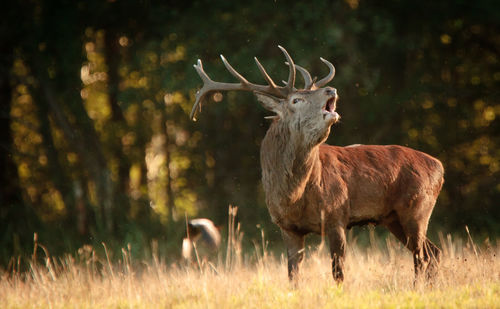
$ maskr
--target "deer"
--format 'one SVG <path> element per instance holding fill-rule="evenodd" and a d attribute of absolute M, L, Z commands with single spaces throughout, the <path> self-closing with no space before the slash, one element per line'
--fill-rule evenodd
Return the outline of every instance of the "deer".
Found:
<path fill-rule="evenodd" d="M 195 247 L 204 252 L 196 253 L 203 256 L 201 258 L 206 258 L 212 255 L 215 255 L 219 249 L 221 242 L 221 235 L 218 227 L 210 220 L 206 218 L 196 218 L 188 221 L 186 225 L 186 233 L 182 243 L 182 256 L 185 261 L 190 261 L 193 254 L 193 248 Z"/>
<path fill-rule="evenodd" d="M 251 83 L 233 68 L 222 54 L 220 56 L 225 67 L 238 83 L 214 82 L 204 71 L 202 61 L 198 60 L 194 67 L 203 82 L 203 86 L 197 93 L 190 117 L 194 122 L 203 102 L 211 95 L 224 91 L 252 91 L 262 106 L 274 115 L 265 117 L 272 120 L 260 146 L 260 160 L 265 201 L 272 220 L 280 228 L 283 240 L 286 245 L 289 281 L 296 281 L 300 265 L 304 258 L 305 236 L 310 233 L 323 234 L 327 237 L 330 250 L 333 280 L 340 284 L 344 279 L 344 263 L 346 251 L 346 231 L 354 226 L 372 224 L 386 227 L 413 255 L 415 280 L 425 274 L 431 278 L 437 269 L 440 260 L 441 250 L 427 238 L 428 223 L 444 181 L 444 168 L 439 160 L 425 153 L 400 145 L 353 145 L 344 147 L 325 144 L 332 126 L 341 119 L 335 108 L 339 97 L 336 89 L 327 85 L 335 76 L 335 67 L 327 59 L 319 58 L 329 69 L 329 73 L 322 79 L 313 78 L 305 68 L 295 64 L 287 51 L 281 46 L 277 46 L 285 56 L 289 71 L 288 80 L 278 87 L 255 56 L 255 62 L 267 85 Z M 302 89 L 295 88 L 296 70 L 302 75 L 305 84 Z"/>

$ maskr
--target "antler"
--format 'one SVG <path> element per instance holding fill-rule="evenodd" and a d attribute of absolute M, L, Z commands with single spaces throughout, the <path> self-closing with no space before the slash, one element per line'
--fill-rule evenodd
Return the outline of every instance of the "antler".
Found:
<path fill-rule="evenodd" d="M 320 60 L 328 66 L 330 70 L 329 74 L 318 82 L 315 81 L 316 78 L 312 80 L 310 73 L 304 68 L 298 65 L 295 65 L 296 69 L 300 72 L 304 79 L 305 83 L 304 89 L 308 90 L 312 90 L 323 87 L 324 86 L 330 82 L 333 78 L 335 74 L 335 68 L 332 63 L 325 59 L 320 57 Z"/>
<path fill-rule="evenodd" d="M 300 72 L 304 79 L 305 83 L 304 89 L 309 90 L 313 90 L 324 86 L 333 79 L 335 72 L 335 67 L 328 61 L 322 58 L 320 60 L 329 67 L 330 71 L 328 75 L 322 79 L 316 82 L 316 78 L 312 79 L 308 71 L 304 68 L 295 64 L 287 51 L 283 47 L 278 45 L 278 48 L 282 51 L 286 58 L 286 63 L 289 67 L 289 74 L 288 81 L 284 82 L 285 86 L 277 86 L 256 57 L 254 59 L 260 71 L 268 85 L 261 85 L 252 83 L 247 80 L 230 65 L 223 55 L 220 56 L 225 67 L 235 78 L 239 80 L 239 83 L 229 83 L 213 81 L 205 72 L 203 68 L 202 62 L 199 58 L 197 63 L 194 67 L 200 77 L 203 81 L 203 86 L 196 94 L 196 99 L 190 115 L 191 119 L 196 120 L 195 116 L 198 109 L 201 109 L 201 105 L 206 96 L 214 92 L 221 91 L 239 90 L 248 91 L 256 91 L 282 98 L 286 98 L 289 94 L 295 90 L 294 86 L 296 77 L 296 68 Z"/>
<path fill-rule="evenodd" d="M 328 75 L 319 81 L 313 84 L 317 87 L 315 88 L 320 88 L 324 86 L 328 83 L 334 78 L 335 74 L 335 68 L 332 63 L 331 63 L 327 60 L 321 57 L 320 56 L 320 60 L 328 66 L 330 70 Z"/>
<path fill-rule="evenodd" d="M 303 77 L 305 84 L 303 89 L 310 90 L 312 86 L 314 83 L 313 79 L 311 77 L 310 73 L 304 68 L 298 65 L 296 65 L 296 69 L 299 70 L 299 71 Z"/>
<path fill-rule="evenodd" d="M 294 62 L 286 50 L 282 47 L 278 45 L 278 47 L 285 55 L 289 68 L 289 74 L 288 81 L 285 87 L 277 86 L 265 70 L 256 57 L 254 59 L 261 73 L 268 84 L 269 85 L 261 85 L 252 83 L 247 80 L 232 67 L 222 54 L 220 56 L 226 68 L 233 76 L 239 80 L 239 83 L 229 83 L 213 81 L 205 72 L 203 68 L 202 61 L 198 59 L 197 63 L 194 67 L 200 77 L 203 81 L 203 86 L 196 94 L 196 99 L 190 115 L 191 119 L 196 120 L 195 116 L 198 109 L 201 109 L 201 104 L 208 94 L 218 91 L 243 90 L 244 91 L 257 91 L 285 99 L 294 89 L 295 79 L 296 75 Z"/>

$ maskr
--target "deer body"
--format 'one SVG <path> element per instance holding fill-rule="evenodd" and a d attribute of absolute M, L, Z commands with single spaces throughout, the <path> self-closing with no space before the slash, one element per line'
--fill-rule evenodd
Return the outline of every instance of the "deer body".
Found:
<path fill-rule="evenodd" d="M 322 220 L 321 213 L 324 213 L 324 224 L 326 232 L 330 239 L 335 279 L 343 280 L 342 262 L 345 251 L 345 231 L 353 226 L 371 223 L 385 226 L 412 251 L 416 252 L 416 273 L 421 272 L 424 265 L 418 259 L 424 258 L 428 264 L 439 257 L 439 250 L 426 239 L 427 224 L 442 186 L 444 170 L 441 163 L 436 159 L 424 153 L 401 146 L 389 146 L 367 145 L 340 147 L 321 144 L 307 147 L 313 143 L 304 138 L 297 138 L 278 121 L 274 121 L 261 144 L 261 154 L 262 180 L 268 208 L 272 219 L 281 229 L 290 252 L 289 277 L 293 278 L 303 257 L 304 237 L 307 233 L 321 233 Z M 425 244 L 431 251 L 425 254 Z"/>
<path fill-rule="evenodd" d="M 418 151 L 400 146 L 357 145 L 344 147 L 325 145 L 331 126 L 341 118 L 335 111 L 338 96 L 335 88 L 324 87 L 333 77 L 335 70 L 328 61 L 321 59 L 330 69 L 330 75 L 315 83 L 306 70 L 294 64 L 287 52 L 281 46 L 290 68 L 289 79 L 285 87 L 277 87 L 256 59 L 258 65 L 269 85 L 265 86 L 250 84 L 223 59 L 224 63 L 233 76 L 240 80 L 240 84 L 217 83 L 210 80 L 204 72 L 200 60 L 195 67 L 205 83 L 193 108 L 192 116 L 205 95 L 215 90 L 252 90 L 264 107 L 274 113 L 273 120 L 261 144 L 261 157 L 262 179 L 267 205 L 272 219 L 280 228 L 287 247 L 289 279 L 294 279 L 304 255 L 304 236 L 309 233 L 322 233 L 322 225 L 329 240 L 333 278 L 340 281 L 344 278 L 343 269 L 346 241 L 345 231 L 353 226 L 371 223 L 385 226 L 413 253 L 415 272 L 417 276 L 425 270 L 429 276 L 439 261 L 440 250 L 426 238 L 428 223 L 436 200 L 442 187 L 444 171 L 442 165 L 437 159 Z M 303 75 L 306 86 L 299 90 L 294 88 L 295 68 Z"/>
<path fill-rule="evenodd" d="M 266 200 L 273 222 L 285 229 L 320 233 L 321 221 L 320 214 L 323 210 L 327 217 L 348 228 L 364 222 L 382 224 L 397 213 L 399 217 L 405 217 L 414 200 L 419 199 L 420 195 L 436 199 L 443 181 L 443 170 L 439 161 L 423 153 L 402 146 L 376 146 L 372 145 L 353 147 L 337 147 L 324 144 L 311 151 L 310 155 L 302 163 L 294 160 L 295 168 L 291 172 L 298 171 L 294 178 L 283 175 L 278 161 L 273 161 L 269 153 L 274 152 L 274 144 L 262 142 L 261 155 L 263 175 L 262 181 L 266 195 Z M 420 165 L 414 166 L 415 160 L 422 161 Z M 420 211 L 432 211 L 432 204 L 430 209 Z M 296 178 L 301 174 L 301 180 Z"/>

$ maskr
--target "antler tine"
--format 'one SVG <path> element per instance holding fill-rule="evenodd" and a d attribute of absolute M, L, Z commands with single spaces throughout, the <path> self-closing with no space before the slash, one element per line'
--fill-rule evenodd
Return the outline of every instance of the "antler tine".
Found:
<path fill-rule="evenodd" d="M 333 78 L 335 74 L 335 68 L 332 63 L 331 63 L 327 60 L 321 57 L 320 56 L 320 60 L 328 66 L 330 70 L 329 74 L 327 76 L 315 83 L 313 84 L 318 88 L 320 88 L 324 86 L 333 79 Z"/>
<path fill-rule="evenodd" d="M 200 91 L 197 91 L 196 96 L 195 104 L 194 104 L 190 114 L 190 119 L 192 119 L 194 121 L 198 120 L 195 118 L 197 117 L 195 117 L 198 110 L 198 108 L 200 112 L 201 110 L 201 105 L 200 103 L 203 96 L 204 98 L 204 95 L 200 95 Z"/>
<path fill-rule="evenodd" d="M 254 59 L 260 71 L 264 78 L 271 88 L 277 88 L 276 84 L 274 82 L 270 76 L 268 74 L 265 69 L 261 64 L 257 58 L 258 57 L 254 57 Z"/>
<path fill-rule="evenodd" d="M 204 71 L 203 66 L 201 59 L 198 59 L 197 62 L 197 64 L 193 65 L 193 66 L 202 80 L 205 82 L 205 81 L 209 81 L 211 80 L 208 76 Z"/>
<path fill-rule="evenodd" d="M 286 87 L 287 92 L 292 92 L 294 88 L 296 74 L 294 62 L 286 50 L 286 49 L 279 45 L 278 46 L 278 47 L 284 54 L 287 60 L 289 67 L 289 76 Z"/>
<path fill-rule="evenodd" d="M 232 67 L 222 54 L 220 56 L 221 60 L 222 58 L 223 63 L 228 71 L 235 77 L 243 84 L 246 85 L 250 84 L 247 80 Z"/>
<path fill-rule="evenodd" d="M 295 65 L 296 69 L 300 72 L 303 77 L 305 83 L 304 88 L 304 89 L 309 90 L 311 89 L 314 83 L 309 72 L 304 68 L 298 65 Z"/>
<path fill-rule="evenodd" d="M 209 92 L 202 91 L 206 84 L 211 82 L 211 80 L 205 72 L 204 72 L 202 63 L 201 59 L 197 59 L 197 64 L 193 65 L 193 66 L 202 80 L 203 80 L 204 84 L 203 88 L 197 91 L 195 103 L 190 114 L 190 118 L 193 120 L 196 120 L 195 115 L 198 108 L 201 112 L 201 102 L 208 93 Z"/>

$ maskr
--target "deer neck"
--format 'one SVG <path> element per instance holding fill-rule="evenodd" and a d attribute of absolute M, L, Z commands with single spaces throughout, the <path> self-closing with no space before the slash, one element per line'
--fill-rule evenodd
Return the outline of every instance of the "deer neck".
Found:
<path fill-rule="evenodd" d="M 276 207 L 293 204 L 302 198 L 307 185 L 312 182 L 319 182 L 321 170 L 321 162 L 319 158 L 319 145 L 313 145 L 299 133 L 291 132 L 287 126 L 276 121 L 271 126 L 262 142 L 261 149 L 261 156 L 262 178 L 264 190 L 266 194 L 266 201 L 269 207 Z"/>

